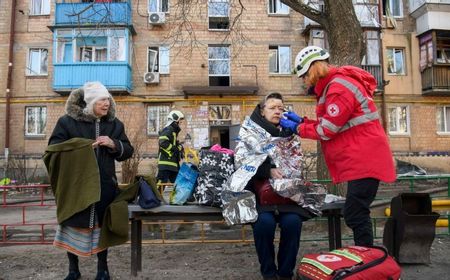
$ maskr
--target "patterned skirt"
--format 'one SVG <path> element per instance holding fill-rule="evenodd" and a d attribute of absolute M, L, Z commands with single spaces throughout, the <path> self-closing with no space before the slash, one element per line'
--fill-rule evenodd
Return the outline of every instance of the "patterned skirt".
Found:
<path fill-rule="evenodd" d="M 58 225 L 56 232 L 54 241 L 53 245 L 57 247 L 65 250 L 79 256 L 89 256 L 107 249 L 98 247 L 100 236 L 100 232 L 101 228 L 97 224 L 92 228 L 84 228 L 65 226 Z"/>

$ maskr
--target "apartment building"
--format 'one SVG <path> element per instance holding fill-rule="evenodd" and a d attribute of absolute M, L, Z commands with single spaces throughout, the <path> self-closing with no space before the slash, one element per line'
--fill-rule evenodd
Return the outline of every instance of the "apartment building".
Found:
<path fill-rule="evenodd" d="M 157 151 L 157 134 L 165 122 L 167 113 L 173 109 L 181 110 L 186 116 L 179 139 L 196 149 L 218 143 L 225 147 L 233 147 L 239 125 L 264 95 L 276 91 L 284 95 L 290 107 L 300 114 L 314 116 L 315 98 L 306 95 L 302 81 L 291 74 L 295 54 L 305 46 L 313 44 L 327 47 L 326 35 L 317 24 L 285 6 L 278 0 L 245 0 L 245 10 L 237 23 L 233 19 L 239 10 L 233 0 L 203 0 L 189 9 L 169 0 L 120 1 L 104 0 L 91 1 L 81 0 L 11 0 L 0 2 L 0 43 L 4 51 L 0 53 L 0 87 L 4 89 L 0 95 L 0 131 L 4 132 L 0 138 L 0 146 L 4 147 L 3 159 L 9 154 L 39 160 L 58 117 L 63 114 L 65 101 L 70 91 L 90 80 L 100 80 L 112 93 L 118 105 L 118 117 L 124 121 L 128 134 L 133 141 L 141 143 L 140 153 L 149 158 L 155 158 Z M 361 66 L 378 78 L 379 86 L 376 100 L 382 113 L 394 152 L 415 153 L 447 154 L 450 149 L 449 18 L 450 1 L 354 0 L 355 10 L 364 30 L 368 48 Z M 315 141 L 306 140 L 302 143 L 305 151 L 315 151 Z M 189 19 L 188 24 L 181 25 L 174 23 L 182 14 Z M 321 1 L 310 1 L 314 7 L 321 10 Z"/>

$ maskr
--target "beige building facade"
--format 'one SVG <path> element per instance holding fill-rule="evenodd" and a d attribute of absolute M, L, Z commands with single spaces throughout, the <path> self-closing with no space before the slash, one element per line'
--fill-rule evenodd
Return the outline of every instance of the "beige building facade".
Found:
<path fill-rule="evenodd" d="M 0 70 L 0 132 L 0 144 L 4 152 L 0 157 L 4 165 L 7 155 L 20 155 L 35 164 L 44 151 L 57 119 L 64 113 L 65 100 L 70 91 L 88 80 L 101 80 L 112 93 L 118 105 L 118 116 L 125 124 L 127 133 L 133 142 L 140 143 L 138 151 L 145 159 L 141 169 L 146 172 L 149 162 L 154 162 L 158 147 L 158 132 L 165 123 L 167 114 L 172 109 L 181 110 L 186 116 L 179 139 L 186 145 L 197 149 L 217 143 L 232 148 L 240 124 L 263 96 L 271 92 L 280 92 L 285 96 L 287 105 L 301 115 L 314 116 L 315 98 L 306 95 L 302 81 L 291 73 L 296 53 L 308 44 L 321 44 L 326 47 L 326 35 L 311 21 L 275 0 L 245 0 L 245 9 L 235 30 L 233 20 L 238 11 L 234 1 L 218 0 L 202 1 L 192 11 L 191 22 L 178 32 L 175 20 L 183 9 L 170 0 L 118 1 L 9 0 L 0 2 Z M 438 57 L 431 59 L 447 73 L 447 81 L 439 85 L 440 91 L 424 92 L 424 70 L 420 68 L 421 48 L 416 20 L 408 9 L 409 1 L 390 0 L 389 5 L 400 5 L 402 13 L 398 15 L 382 15 L 386 8 L 377 1 L 355 2 L 357 13 L 366 30 L 367 36 L 373 43 L 362 66 L 378 77 L 380 88 L 376 100 L 385 117 L 387 131 L 392 149 L 396 155 L 439 155 L 440 159 L 449 161 L 450 141 L 450 86 L 448 82 L 449 64 L 437 62 Z M 305 152 L 316 152 L 315 141 L 305 140 L 303 146 Z M 450 59 L 450 46 L 446 45 L 443 53 Z M 13 51 L 10 65 L 9 50 Z M 438 3 L 447 8 L 450 4 Z"/>

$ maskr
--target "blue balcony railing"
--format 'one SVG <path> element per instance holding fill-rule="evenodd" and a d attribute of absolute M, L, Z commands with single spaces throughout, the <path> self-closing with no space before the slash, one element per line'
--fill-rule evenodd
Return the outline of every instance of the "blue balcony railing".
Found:
<path fill-rule="evenodd" d="M 53 89 L 58 92 L 66 92 L 81 87 L 86 81 L 100 81 L 111 91 L 122 91 L 131 92 L 132 88 L 132 73 L 131 66 L 126 62 L 92 62 L 88 63 L 76 63 L 54 64 L 54 74 Z"/>
<path fill-rule="evenodd" d="M 95 3 L 91 2 L 87 3 L 56 3 L 55 16 L 55 26 L 65 26 L 108 25 L 132 25 L 132 13 L 129 1 L 115 2 L 109 2 Z"/>

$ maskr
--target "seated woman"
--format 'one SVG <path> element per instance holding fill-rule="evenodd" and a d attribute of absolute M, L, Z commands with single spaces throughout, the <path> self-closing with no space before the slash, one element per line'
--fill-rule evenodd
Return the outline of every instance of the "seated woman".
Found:
<path fill-rule="evenodd" d="M 310 216 L 308 212 L 294 203 L 278 205 L 260 205 L 258 197 L 256 199 L 258 215 L 256 222 L 252 225 L 256 249 L 260 265 L 260 270 L 264 279 L 291 279 L 296 265 L 296 259 L 299 248 L 302 222 Z M 284 108 L 283 97 L 278 93 L 271 93 L 265 97 L 263 101 L 258 104 L 249 118 L 273 137 L 287 137 L 293 134 L 287 130 L 282 129 L 279 124 Z M 282 179 L 284 173 L 275 166 L 272 158 L 269 155 L 259 167 L 254 175 L 247 184 L 246 189 L 250 190 L 256 194 L 258 193 L 259 182 L 266 181 L 270 178 L 275 179 Z M 275 262 L 275 253 L 274 240 L 277 223 L 280 228 L 280 240 L 277 258 L 277 265 Z"/>

